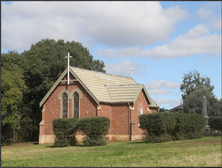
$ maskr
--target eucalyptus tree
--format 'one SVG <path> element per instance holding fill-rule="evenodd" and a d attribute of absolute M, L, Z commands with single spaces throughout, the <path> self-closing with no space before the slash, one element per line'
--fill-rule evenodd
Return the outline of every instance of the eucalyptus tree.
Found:
<path fill-rule="evenodd" d="M 180 86 L 180 91 L 183 92 L 182 97 L 183 100 L 188 96 L 194 91 L 200 88 L 204 88 L 212 92 L 214 88 L 215 87 L 210 84 L 210 78 L 206 76 L 203 76 L 201 77 L 199 72 L 195 70 L 192 71 L 187 74 L 184 74 L 183 78 L 182 83 Z"/>
<path fill-rule="evenodd" d="M 207 107 L 208 115 L 211 116 L 217 116 L 221 115 L 220 106 L 220 104 L 213 92 L 214 86 L 210 84 L 210 78 L 206 76 L 200 76 L 200 73 L 195 70 L 188 73 L 189 74 L 184 74 L 182 83 L 180 86 L 180 91 L 184 93 L 182 94 L 183 104 L 183 111 L 187 113 L 193 113 L 202 114 L 203 104 L 203 97 L 205 94 L 207 101 Z"/>
<path fill-rule="evenodd" d="M 213 93 L 206 89 L 202 88 L 197 90 L 196 90 L 192 92 L 189 96 L 186 97 L 183 102 L 183 110 L 185 113 L 202 114 L 203 106 L 203 97 L 206 96 L 207 104 L 207 112 L 208 116 L 221 116 L 222 112 L 221 111 L 221 107 L 220 103 L 217 99 Z"/>

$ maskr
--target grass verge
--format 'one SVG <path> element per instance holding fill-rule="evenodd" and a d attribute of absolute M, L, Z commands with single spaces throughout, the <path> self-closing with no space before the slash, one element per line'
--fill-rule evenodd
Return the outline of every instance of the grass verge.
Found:
<path fill-rule="evenodd" d="M 174 167 L 221 167 L 221 137 L 205 137 L 201 139 L 177 141 L 162 143 L 157 143 L 153 144 L 149 143 L 142 143 L 142 141 L 123 142 L 119 141 L 110 142 L 105 146 L 92 147 L 72 146 L 59 148 L 55 147 L 51 144 L 44 144 L 40 145 L 31 143 L 27 143 L 25 146 L 21 144 L 17 144 L 10 147 L 1 147 L 1 166 L 4 167 L 113 167 L 167 167 L 165 166 Z"/>

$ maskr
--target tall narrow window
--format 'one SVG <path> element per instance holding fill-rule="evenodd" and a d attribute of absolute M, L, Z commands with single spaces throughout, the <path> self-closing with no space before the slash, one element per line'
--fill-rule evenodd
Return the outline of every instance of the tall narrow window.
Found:
<path fill-rule="evenodd" d="M 66 93 L 63 93 L 62 97 L 63 99 L 63 106 L 62 117 L 64 118 L 68 118 L 68 97 Z"/>
<path fill-rule="evenodd" d="M 143 114 L 143 109 L 141 107 L 139 110 L 139 116 Z"/>
<path fill-rule="evenodd" d="M 79 96 L 77 92 L 75 92 L 74 95 L 74 118 L 79 118 Z"/>
<path fill-rule="evenodd" d="M 139 116 L 143 114 L 143 110 L 142 107 L 140 107 L 139 112 Z M 138 126 L 140 127 L 140 119 L 139 122 Z"/>

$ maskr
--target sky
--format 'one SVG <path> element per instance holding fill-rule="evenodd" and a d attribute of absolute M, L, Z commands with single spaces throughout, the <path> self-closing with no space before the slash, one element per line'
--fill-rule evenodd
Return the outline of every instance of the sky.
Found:
<path fill-rule="evenodd" d="M 219 1 L 156 1 L 146 1 L 134 2 L 130 1 L 114 2 L 107 1 L 95 2 L 83 1 L 81 2 L 69 1 L 64 2 L 60 1 L 34 1 L 30 2 L 24 1 L 1 1 L 1 53 L 5 53 L 14 50 L 20 53 L 30 49 L 31 45 L 48 38 L 56 40 L 73 41 L 79 42 L 88 49 L 95 59 L 104 60 L 106 73 L 131 77 L 130 68 L 136 69 L 133 73 L 133 77 L 138 84 L 144 84 L 151 98 L 158 104 L 160 108 L 170 109 L 181 104 L 181 95 L 180 86 L 184 75 L 196 69 L 202 76 L 208 76 L 211 80 L 211 84 L 216 88 L 212 91 L 218 99 L 221 98 L 221 2 Z"/>

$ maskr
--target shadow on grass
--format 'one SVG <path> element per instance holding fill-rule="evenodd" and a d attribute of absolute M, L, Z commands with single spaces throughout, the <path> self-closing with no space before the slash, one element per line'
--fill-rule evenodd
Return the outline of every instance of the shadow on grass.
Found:
<path fill-rule="evenodd" d="M 128 143 L 133 144 L 142 143 L 146 143 L 145 142 L 139 141 L 137 142 L 131 141 Z"/>
<path fill-rule="evenodd" d="M 86 147 L 81 144 L 77 144 L 75 145 L 64 146 L 58 147 L 60 146 L 56 146 L 50 145 L 52 146 L 47 146 L 45 147 L 54 148 L 58 148 L 71 147 Z"/>

